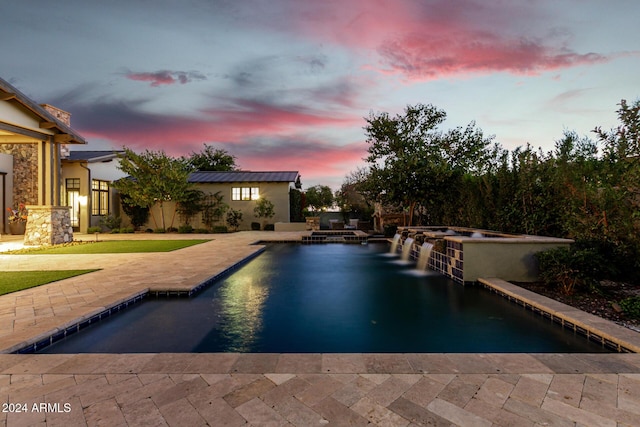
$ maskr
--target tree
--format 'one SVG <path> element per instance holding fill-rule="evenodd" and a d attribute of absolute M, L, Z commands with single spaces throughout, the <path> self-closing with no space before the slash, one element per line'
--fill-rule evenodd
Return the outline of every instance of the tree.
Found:
<path fill-rule="evenodd" d="M 202 171 L 232 171 L 237 170 L 236 158 L 223 149 L 217 149 L 210 145 L 205 144 L 203 149 L 200 153 L 192 152 L 189 158 L 184 160 L 189 162 L 194 168 L 195 170 Z"/>
<path fill-rule="evenodd" d="M 186 191 L 177 204 L 177 212 L 182 218 L 185 225 L 190 225 L 190 222 L 193 217 L 203 210 L 204 206 L 205 194 L 201 191 L 197 189 L 191 189 Z"/>
<path fill-rule="evenodd" d="M 239 226 L 242 221 L 242 219 L 243 215 L 241 211 L 230 208 L 227 212 L 226 217 L 226 221 L 229 226 L 233 228 L 234 231 L 237 231 Z"/>
<path fill-rule="evenodd" d="M 215 193 L 211 193 L 205 196 L 202 205 L 202 221 L 209 229 L 213 228 L 214 224 L 220 220 L 229 207 L 224 201 L 224 197 L 220 190 Z"/>
<path fill-rule="evenodd" d="M 125 213 L 130 219 L 131 223 L 136 229 L 144 225 L 148 221 L 149 213 L 149 208 L 140 206 L 135 203 L 128 197 L 121 193 L 121 202 L 122 208 Z"/>
<path fill-rule="evenodd" d="M 267 219 L 272 217 L 275 215 L 274 204 L 266 198 L 260 198 L 256 203 L 254 210 L 255 216 L 259 218 L 263 218 Z M 265 226 L 265 222 L 263 222 L 262 227 L 264 230 Z"/>
<path fill-rule="evenodd" d="M 336 191 L 335 198 L 336 204 L 339 206 L 346 220 L 349 214 L 353 214 L 356 218 L 365 219 L 370 219 L 373 213 L 373 207 L 377 194 L 370 194 L 367 187 L 367 180 L 369 176 L 369 171 L 365 168 L 359 168 L 351 172 L 345 178 L 340 190 Z"/>
<path fill-rule="evenodd" d="M 623 99 L 620 103 L 620 107 L 617 112 L 618 118 L 621 123 L 618 127 L 608 132 L 602 130 L 601 127 L 597 127 L 592 131 L 596 133 L 600 141 L 605 143 L 606 154 L 609 158 L 614 157 L 618 159 L 622 159 L 640 156 L 640 99 L 629 105 L 627 101 Z"/>
<path fill-rule="evenodd" d="M 296 188 L 290 188 L 289 195 L 290 222 L 303 222 L 305 221 L 303 213 L 303 209 L 307 206 L 305 206 L 304 193 Z"/>
<path fill-rule="evenodd" d="M 311 208 L 315 212 L 323 211 L 332 206 L 334 202 L 334 198 L 333 193 L 330 187 L 322 185 L 317 185 L 312 187 L 311 187 L 306 190 L 306 205 Z"/>
<path fill-rule="evenodd" d="M 137 154 L 128 148 L 124 148 L 124 154 L 120 155 L 120 162 L 119 169 L 129 176 L 113 183 L 114 187 L 132 203 L 138 206 L 151 209 L 154 205 L 159 204 L 161 220 L 159 225 L 152 212 L 152 218 L 156 227 L 160 225 L 162 229 L 166 229 L 165 224 L 165 202 L 172 201 L 176 202 L 170 225 L 172 226 L 176 211 L 177 204 L 184 200 L 193 186 L 188 181 L 188 176 L 193 168 L 182 159 L 169 158 L 164 151 L 153 151 L 147 150 L 141 154 Z"/>
<path fill-rule="evenodd" d="M 473 121 L 465 128 L 458 127 L 445 133 L 438 129 L 446 118 L 446 113 L 432 105 L 417 104 L 416 106 L 406 106 L 404 114 L 392 117 L 387 113 L 369 114 L 365 128 L 369 155 L 366 159 L 370 168 L 369 184 L 375 188 L 380 196 L 388 202 L 402 206 L 408 210 L 411 224 L 418 204 L 428 208 L 437 208 L 444 202 L 440 199 L 451 193 L 453 180 L 469 172 L 482 170 L 488 158 L 488 147 L 493 137 L 485 138 L 481 130 L 477 129 Z"/>

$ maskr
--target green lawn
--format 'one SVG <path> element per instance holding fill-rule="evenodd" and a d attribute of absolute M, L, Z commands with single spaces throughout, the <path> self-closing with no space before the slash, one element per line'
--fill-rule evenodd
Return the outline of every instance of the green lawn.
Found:
<path fill-rule="evenodd" d="M 0 295 L 2 295 L 33 287 L 68 278 L 95 271 L 95 269 L 90 270 L 76 270 L 54 271 L 31 271 L 3 272 L 0 276 Z"/>
<path fill-rule="evenodd" d="M 168 252 L 211 241 L 207 239 L 195 239 L 193 240 L 133 240 L 111 241 L 87 242 L 58 245 L 51 247 L 46 247 L 16 251 L 10 252 L 14 254 L 98 254 L 119 253 L 137 253 L 160 252 Z"/>

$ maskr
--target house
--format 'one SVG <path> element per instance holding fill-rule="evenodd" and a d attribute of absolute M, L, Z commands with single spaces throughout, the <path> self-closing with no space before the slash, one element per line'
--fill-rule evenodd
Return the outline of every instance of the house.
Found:
<path fill-rule="evenodd" d="M 259 222 L 266 221 L 271 224 L 290 222 L 290 211 L 289 192 L 292 184 L 299 185 L 299 173 L 294 171 L 198 171 L 192 173 L 189 177 L 189 182 L 194 183 L 195 187 L 210 196 L 216 194 L 222 195 L 222 201 L 232 209 L 242 212 L 242 221 L 238 230 L 251 230 L 251 222 Z M 269 219 L 259 218 L 254 215 L 254 209 L 259 199 L 266 199 L 273 203 L 275 215 Z M 201 215 L 197 215 L 189 221 L 194 228 L 207 228 Z M 172 211 L 174 205 L 165 204 L 167 212 Z M 160 214 L 156 205 L 153 216 L 159 218 Z M 224 216 L 217 223 L 224 225 Z M 179 220 L 175 221 L 174 226 L 178 225 Z"/>
<path fill-rule="evenodd" d="M 21 203 L 26 204 L 29 211 L 24 241 L 27 245 L 56 244 L 72 240 L 73 236 L 70 217 L 70 209 L 62 204 L 61 161 L 67 152 L 69 144 L 86 144 L 85 139 L 69 127 L 69 113 L 48 105 L 39 105 L 4 80 L 0 78 L 0 186 L 2 193 L 0 200 L 1 214 L 0 234 L 8 231 L 8 221 L 7 208 L 14 207 Z"/>
<path fill-rule="evenodd" d="M 70 213 L 71 225 L 75 231 L 86 233 L 88 228 L 100 225 L 100 220 L 108 215 L 120 216 L 120 202 L 116 190 L 111 187 L 111 183 L 126 176 L 118 167 L 120 151 L 71 151 L 66 158 L 62 159 L 61 181 L 62 187 L 62 204 L 71 208 Z"/>

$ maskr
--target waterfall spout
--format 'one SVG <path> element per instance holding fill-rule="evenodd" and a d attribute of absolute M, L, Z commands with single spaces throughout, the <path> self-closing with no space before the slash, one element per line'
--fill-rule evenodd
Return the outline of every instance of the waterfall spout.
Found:
<path fill-rule="evenodd" d="M 398 251 L 397 250 L 401 236 L 400 234 L 395 234 L 392 241 L 390 251 L 390 253 L 394 254 Z"/>
<path fill-rule="evenodd" d="M 429 264 L 428 263 L 433 248 L 433 244 L 425 241 L 421 247 L 421 249 L 417 263 L 416 267 L 418 271 L 423 271 L 427 269 Z"/>
<path fill-rule="evenodd" d="M 410 257 L 414 239 L 409 237 L 407 238 L 406 238 L 403 244 L 402 251 L 401 259 L 404 261 L 408 261 Z"/>

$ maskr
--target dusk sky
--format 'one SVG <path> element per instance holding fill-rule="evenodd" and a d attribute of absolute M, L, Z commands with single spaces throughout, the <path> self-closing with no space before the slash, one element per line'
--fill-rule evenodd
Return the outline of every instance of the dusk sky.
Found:
<path fill-rule="evenodd" d="M 430 103 L 448 112 L 444 130 L 473 122 L 508 150 L 527 143 L 550 150 L 566 128 L 587 136 L 596 125 L 608 129 L 617 124 L 615 109 L 622 98 L 631 101 L 640 98 L 640 2 L 636 0 L 360 0 L 194 0 L 190 1 L 142 0 L 55 0 L 4 1 L 0 7 L 0 76 L 39 103 L 49 103 L 72 113 L 72 126 L 91 143 L 78 149 L 129 148 L 159 150 L 178 156 L 201 150 L 205 142 L 237 156 L 237 164 L 244 170 L 299 170 L 304 188 L 320 183 L 338 189 L 346 174 L 365 164 L 366 148 L 363 126 L 370 111 L 400 113 L 407 104 Z"/>

